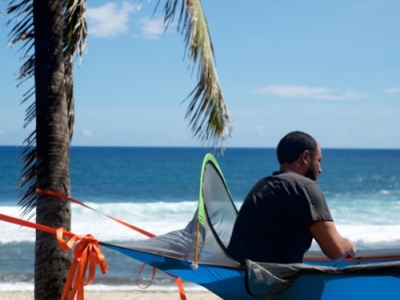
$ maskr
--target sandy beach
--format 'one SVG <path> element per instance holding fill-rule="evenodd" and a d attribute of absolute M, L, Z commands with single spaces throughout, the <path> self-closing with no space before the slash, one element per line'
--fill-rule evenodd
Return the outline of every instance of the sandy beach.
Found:
<path fill-rule="evenodd" d="M 149 290 L 143 291 L 134 290 L 130 291 L 85 291 L 85 300 L 128 300 L 132 299 L 149 300 L 155 300 L 174 299 L 179 300 L 181 299 L 178 291 L 153 291 Z M 15 300 L 34 300 L 33 291 L 8 291 L 6 292 L 0 292 L 0 299 Z M 221 299 L 212 293 L 207 291 L 185 291 L 186 296 L 188 300 L 214 300 Z"/>

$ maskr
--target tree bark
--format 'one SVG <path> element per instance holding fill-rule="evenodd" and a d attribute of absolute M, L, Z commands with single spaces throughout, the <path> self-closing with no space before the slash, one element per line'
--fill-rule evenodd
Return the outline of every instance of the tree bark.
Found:
<path fill-rule="evenodd" d="M 36 180 L 38 188 L 56 191 L 66 195 L 70 195 L 69 148 L 69 136 L 67 106 L 64 78 L 63 35 L 63 9 L 61 0 L 33 0 L 33 11 L 35 38 L 35 79 L 36 97 L 35 101 L 36 107 L 36 141 L 37 155 L 36 160 L 37 176 Z M 62 292 L 71 263 L 71 251 L 65 251 L 61 249 L 54 235 L 40 231 L 36 231 L 35 260 L 35 300 L 59 300 Z M 71 213 L 69 201 L 55 197 L 37 194 L 36 217 L 36 222 L 54 228 L 62 227 L 69 231 L 71 226 Z"/>

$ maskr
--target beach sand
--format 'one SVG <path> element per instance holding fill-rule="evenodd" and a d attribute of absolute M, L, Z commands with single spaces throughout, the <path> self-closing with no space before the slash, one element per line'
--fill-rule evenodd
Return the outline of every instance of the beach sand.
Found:
<path fill-rule="evenodd" d="M 143 291 L 134 290 L 130 291 L 85 291 L 85 300 L 128 300 L 132 299 L 149 300 L 162 300 L 166 299 L 179 300 L 181 299 L 178 291 L 153 291 L 149 290 Z M 34 300 L 33 291 L 8 291 L 6 292 L 0 292 L 0 299 L 9 300 Z M 208 291 L 185 291 L 186 296 L 187 300 L 217 300 L 221 298 Z"/>

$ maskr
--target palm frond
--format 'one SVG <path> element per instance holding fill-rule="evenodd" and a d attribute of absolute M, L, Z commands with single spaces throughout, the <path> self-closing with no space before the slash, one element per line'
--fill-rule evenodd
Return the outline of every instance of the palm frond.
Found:
<path fill-rule="evenodd" d="M 188 51 L 188 57 L 194 67 L 198 64 L 198 83 L 186 100 L 192 97 L 186 112 L 186 117 L 189 121 L 193 134 L 203 143 L 207 143 L 216 146 L 221 143 L 223 146 L 227 138 L 230 137 L 232 130 L 232 120 L 228 111 L 217 74 L 214 59 L 213 47 L 208 27 L 200 0 L 182 0 L 180 7 L 178 26 L 178 31 L 182 33 L 185 37 L 185 44 Z M 178 6 L 179 0 L 167 0 L 164 6 L 164 23 L 167 28 L 172 23 Z"/>
<path fill-rule="evenodd" d="M 66 95 L 68 103 L 68 109 L 70 140 L 72 140 L 74 121 L 74 105 L 72 73 L 76 55 L 82 56 L 86 48 L 87 30 L 85 18 L 86 4 L 86 0 L 63 0 L 64 16 L 64 43 L 65 79 Z M 12 0 L 7 7 L 7 14 L 11 16 L 10 20 L 5 24 L 9 25 L 13 22 L 16 22 L 9 33 L 10 45 L 14 45 L 22 42 L 22 47 L 17 51 L 22 52 L 22 58 L 23 62 L 20 68 L 18 77 L 19 85 L 35 75 L 35 70 L 34 37 L 33 14 L 33 0 Z M 24 147 L 20 154 L 22 160 L 21 181 L 20 186 L 22 190 L 21 200 L 17 203 L 23 207 L 23 214 L 27 214 L 36 206 L 36 132 L 34 129 L 23 142 Z M 24 127 L 27 127 L 36 117 L 36 107 L 34 102 L 27 107 L 25 118 Z M 27 102 L 30 98 L 35 96 L 35 88 L 33 85 L 23 96 L 22 103 Z"/>
<path fill-rule="evenodd" d="M 18 3 L 14 4 L 17 1 L 11 1 L 7 9 L 7 14 L 13 14 L 12 18 L 5 24 L 10 25 L 11 21 L 15 21 L 16 23 L 11 30 L 9 35 L 10 41 L 10 45 L 14 45 L 19 42 L 24 42 L 23 46 L 21 47 L 19 51 L 25 50 L 22 54 L 23 63 L 19 73 L 18 80 L 25 80 L 32 77 L 34 68 L 34 56 L 30 52 L 34 45 L 33 13 L 33 5 L 32 1 L 23 0 Z"/>
<path fill-rule="evenodd" d="M 86 0 L 63 0 L 64 14 L 64 48 L 65 70 L 65 82 L 66 94 L 68 105 L 68 125 L 69 123 L 70 140 L 72 140 L 74 128 L 74 121 L 75 113 L 74 108 L 73 85 L 73 65 L 77 56 L 81 57 L 86 49 L 87 47 L 87 26 L 85 17 L 86 7 Z"/>
<path fill-rule="evenodd" d="M 36 140 L 36 132 L 35 130 L 25 139 L 24 143 L 25 145 L 21 152 L 21 156 L 23 157 L 23 165 L 21 177 L 21 182 L 20 186 L 22 190 L 21 199 L 18 203 L 23 209 L 22 214 L 23 216 L 31 212 L 36 206 L 36 148 L 35 144 Z"/>
<path fill-rule="evenodd" d="M 6 10 L 7 14 L 11 16 L 10 20 L 5 24 L 10 25 L 12 21 L 16 23 L 11 30 L 9 35 L 10 43 L 13 46 L 20 42 L 24 43 L 18 51 L 23 53 L 21 58 L 23 62 L 17 78 L 19 82 L 18 86 L 34 76 L 35 58 L 33 51 L 34 43 L 33 8 L 33 0 L 22 0 L 20 1 L 11 1 Z M 36 204 L 36 194 L 35 190 L 36 186 L 36 153 L 35 140 L 36 132 L 34 129 L 25 140 L 23 148 L 20 153 L 22 162 L 21 179 L 20 186 L 22 190 L 21 194 L 21 198 L 18 203 L 23 209 L 22 214 L 24 215 L 32 211 Z M 36 112 L 35 103 L 31 103 L 26 110 L 24 127 L 27 127 L 31 121 L 35 120 Z M 33 85 L 23 96 L 22 103 L 30 99 L 35 93 L 35 89 Z"/>

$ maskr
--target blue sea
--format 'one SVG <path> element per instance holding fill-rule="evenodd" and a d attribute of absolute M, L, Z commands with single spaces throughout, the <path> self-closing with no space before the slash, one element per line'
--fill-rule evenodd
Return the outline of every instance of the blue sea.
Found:
<path fill-rule="evenodd" d="M 205 154 L 213 150 L 205 148 L 111 147 L 72 147 L 70 161 L 71 185 L 71 196 L 101 212 L 96 212 L 72 203 L 72 232 L 80 235 L 91 234 L 100 241 L 120 244 L 132 242 L 146 237 L 106 217 L 102 213 L 118 218 L 157 235 L 183 228 L 191 219 L 196 209 L 199 192 L 200 169 Z M 400 150 L 336 149 L 323 149 L 322 174 L 318 179 L 340 233 L 354 241 L 359 249 L 400 248 Z M 0 290 L 33 290 L 34 241 L 34 230 L 0 221 Z M 248 191 L 256 181 L 278 169 L 275 149 L 237 148 L 227 148 L 224 154 L 215 153 L 224 175 L 235 203 L 239 208 Z M 103 249 L 108 265 L 108 273 L 103 276 L 98 268 L 95 281 L 87 289 L 138 289 L 137 278 L 140 286 L 148 285 L 152 268 L 148 267 L 139 275 L 141 263 L 123 255 L 107 249 Z M 19 181 L 21 162 L 18 147 L 4 146 L 0 148 L 0 213 L 16 217 L 22 216 L 17 203 L 20 198 Z M 159 270 L 152 284 L 151 289 L 175 289 L 174 280 Z M 185 283 L 186 288 L 197 289 L 191 283 Z M 317 245 L 313 244 L 312 248 L 317 249 Z"/>

